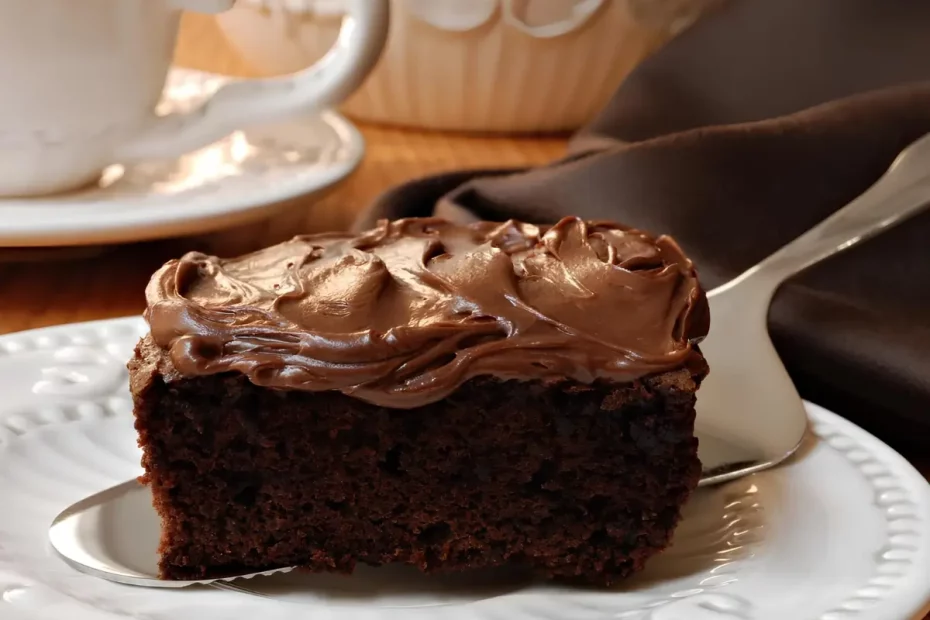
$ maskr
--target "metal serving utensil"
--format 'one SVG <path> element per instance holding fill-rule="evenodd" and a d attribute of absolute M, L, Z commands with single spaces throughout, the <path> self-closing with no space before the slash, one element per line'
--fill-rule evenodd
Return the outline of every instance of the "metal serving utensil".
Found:
<path fill-rule="evenodd" d="M 696 432 L 700 440 L 699 454 L 704 466 L 701 486 L 724 482 L 777 465 L 794 453 L 804 437 L 808 421 L 801 399 L 773 347 L 767 331 L 767 315 L 772 296 L 783 281 L 817 262 L 842 251 L 921 211 L 930 201 L 930 133 L 901 152 L 886 174 L 864 194 L 753 268 L 708 294 L 713 327 L 702 348 L 712 370 L 699 392 Z M 157 578 L 157 550 L 160 527 L 148 490 L 134 479 L 80 501 L 59 514 L 49 529 L 50 546 L 70 565 L 83 573 L 125 584 L 161 588 L 177 588 L 200 584 L 253 593 L 228 581 L 290 571 L 293 567 L 210 580 L 164 581 Z"/>
<path fill-rule="evenodd" d="M 709 292 L 711 331 L 700 347 L 712 370 L 698 392 L 696 432 L 700 442 L 699 453 L 703 466 L 701 486 L 716 484 L 771 467 L 783 461 L 794 453 L 804 437 L 808 422 L 802 401 L 773 346 L 767 330 L 767 316 L 773 294 L 784 281 L 820 261 L 845 250 L 914 215 L 930 204 L 930 133 L 903 150 L 884 175 L 867 191 L 802 235 L 735 279 Z"/>

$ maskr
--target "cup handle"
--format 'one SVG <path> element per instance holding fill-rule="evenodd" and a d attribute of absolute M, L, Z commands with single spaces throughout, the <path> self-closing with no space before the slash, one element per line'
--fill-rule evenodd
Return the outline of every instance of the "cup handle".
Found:
<path fill-rule="evenodd" d="M 293 114 L 330 107 L 344 100 L 359 86 L 378 60 L 387 38 L 389 21 L 389 0 L 348 0 L 347 8 L 336 43 L 326 55 L 311 67 L 290 76 L 230 82 L 222 87 L 207 101 L 193 111 L 153 117 L 149 123 L 122 145 L 117 147 L 114 159 L 122 163 L 131 163 L 139 160 L 175 157 L 208 145 L 243 127 L 279 119 Z M 220 12 L 232 8 L 236 0 L 171 0 L 177 8 L 209 13 Z"/>

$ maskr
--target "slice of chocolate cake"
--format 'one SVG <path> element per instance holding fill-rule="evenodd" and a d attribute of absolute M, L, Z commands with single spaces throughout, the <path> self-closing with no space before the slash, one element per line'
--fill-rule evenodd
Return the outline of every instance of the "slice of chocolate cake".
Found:
<path fill-rule="evenodd" d="M 367 233 L 305 236 L 237 259 L 225 260 L 194 253 L 164 265 L 147 287 L 149 335 L 140 342 L 129 368 L 146 479 L 162 519 L 161 574 L 166 579 L 202 578 L 295 565 L 317 570 L 350 572 L 356 564 L 409 563 L 429 572 L 517 564 L 544 575 L 608 584 L 641 568 L 648 558 L 666 547 L 701 471 L 693 432 L 695 393 L 708 368 L 694 345 L 707 333 L 707 305 L 691 263 L 674 242 L 612 224 L 566 218 L 550 228 L 512 222 L 460 226 L 433 218 L 385 222 Z"/>

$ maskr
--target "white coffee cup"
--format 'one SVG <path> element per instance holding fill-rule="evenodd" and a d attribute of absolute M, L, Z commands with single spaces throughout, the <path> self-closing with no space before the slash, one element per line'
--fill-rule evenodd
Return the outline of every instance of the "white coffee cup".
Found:
<path fill-rule="evenodd" d="M 353 92 L 376 63 L 388 33 L 388 0 L 351 0 L 338 40 L 327 56 L 305 71 L 279 78 L 236 81 L 223 87 L 201 107 L 189 112 L 159 116 L 155 113 L 172 59 L 182 10 L 216 13 L 232 8 L 236 0 L 0 0 L 0 187 L 0 196 L 31 196 L 66 191 L 90 183 L 111 163 L 129 164 L 144 159 L 175 157 L 212 143 L 239 128 L 337 104 Z"/>

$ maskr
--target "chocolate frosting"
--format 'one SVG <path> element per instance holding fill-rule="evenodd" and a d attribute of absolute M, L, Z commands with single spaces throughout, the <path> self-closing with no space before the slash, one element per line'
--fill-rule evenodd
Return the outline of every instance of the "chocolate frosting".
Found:
<path fill-rule="evenodd" d="M 606 222 L 589 222 L 569 217 L 550 227 L 509 221 L 502 223 L 478 222 L 463 227 L 438 218 L 414 218 L 379 222 L 375 229 L 356 235 L 341 233 L 304 236 L 239 258 L 225 260 L 195 252 L 168 263 L 154 275 L 146 291 L 152 339 L 166 352 L 179 375 L 194 376 L 236 371 L 262 386 L 313 391 L 336 390 L 385 407 L 413 407 L 444 398 L 469 379 L 484 374 L 504 379 L 571 379 L 588 384 L 598 379 L 627 381 L 680 367 L 699 355 L 692 346 L 708 333 L 707 304 L 692 264 L 669 236 L 655 239 L 642 232 Z"/>

